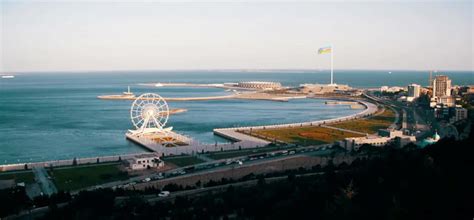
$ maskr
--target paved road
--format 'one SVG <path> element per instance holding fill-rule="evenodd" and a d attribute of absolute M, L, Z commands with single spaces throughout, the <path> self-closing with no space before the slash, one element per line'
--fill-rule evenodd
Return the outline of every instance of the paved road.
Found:
<path fill-rule="evenodd" d="M 53 182 L 49 179 L 49 174 L 48 176 L 47 172 L 44 167 L 35 167 L 32 169 L 35 176 L 35 178 L 41 189 L 44 195 L 51 195 L 57 193 L 57 190 Z"/>
<path fill-rule="evenodd" d="M 229 186 L 238 187 L 246 187 L 253 186 L 258 184 L 258 180 L 251 180 L 240 182 L 232 183 L 221 185 L 210 187 L 201 188 L 189 190 L 175 192 L 171 193 L 168 197 L 160 197 L 156 195 L 147 195 L 142 198 L 146 199 L 148 203 L 153 203 L 161 201 L 172 200 L 177 197 L 184 196 L 191 196 L 191 195 L 195 196 L 204 193 L 214 191 L 219 191 L 226 190 Z M 265 183 L 269 183 L 283 180 L 289 177 L 285 175 L 286 176 L 282 176 L 265 178 Z M 321 175 L 325 172 L 317 172 L 315 173 L 301 174 L 295 176 L 297 177 L 310 176 Z M 124 196 L 126 197 L 119 197 L 115 199 L 120 201 L 122 201 L 127 199 L 131 197 Z"/>
<path fill-rule="evenodd" d="M 264 163 L 279 161 L 301 156 L 304 155 L 314 155 L 312 156 L 330 154 L 330 150 L 317 150 L 325 147 L 332 146 L 329 144 L 325 144 L 323 145 L 313 146 L 301 148 L 294 154 L 289 155 L 288 152 L 284 155 L 280 156 L 269 157 L 259 158 L 254 160 L 248 161 L 244 160 L 248 156 L 244 156 L 213 161 L 200 164 L 192 166 L 209 166 L 210 168 L 195 171 L 191 173 L 184 174 L 165 178 L 164 180 L 176 179 L 183 178 L 187 178 L 194 175 L 201 175 L 207 173 L 211 173 L 220 170 L 232 169 L 238 166 L 234 163 L 223 165 L 221 164 L 230 159 L 237 160 L 243 160 L 245 163 L 239 167 L 253 166 Z M 73 194 L 77 193 L 81 190 L 92 190 L 98 188 L 108 188 L 116 186 L 129 184 L 134 182 L 137 183 L 147 178 L 153 178 L 158 176 L 156 172 L 152 174 L 143 175 L 141 176 L 133 177 L 127 180 L 111 182 L 96 186 L 78 190 L 79 191 L 72 192 Z M 183 170 L 187 167 L 182 167 L 175 169 L 164 172 L 162 174 L 166 176 L 181 170 Z M 274 151 L 275 152 L 293 151 L 295 150 L 287 150 L 283 149 Z M 301 151 L 306 150 L 308 151 Z"/>

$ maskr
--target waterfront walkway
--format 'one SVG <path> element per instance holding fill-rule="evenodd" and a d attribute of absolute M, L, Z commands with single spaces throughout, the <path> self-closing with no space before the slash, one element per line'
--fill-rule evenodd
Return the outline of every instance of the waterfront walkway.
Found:
<path fill-rule="evenodd" d="M 213 144 L 202 144 L 196 141 L 192 141 L 189 145 L 184 146 L 172 147 L 166 147 L 147 138 L 134 135 L 127 133 L 126 135 L 127 139 L 136 143 L 151 151 L 156 152 L 163 156 L 178 155 L 187 154 L 194 155 L 198 153 L 214 152 L 218 151 L 231 150 L 235 150 L 251 148 L 256 148 L 265 146 L 271 143 L 271 142 L 235 132 L 235 137 L 231 140 L 235 140 L 236 142 L 229 143 Z M 239 141 L 236 137 L 244 139 Z"/>
<path fill-rule="evenodd" d="M 271 143 L 271 141 L 266 140 L 242 133 L 254 130 L 266 129 L 285 128 L 309 126 L 316 126 L 356 119 L 366 117 L 373 114 L 378 110 L 377 106 L 371 103 L 363 101 L 356 101 L 367 108 L 364 111 L 351 115 L 333 119 L 322 120 L 299 123 L 280 124 L 274 125 L 254 126 L 227 128 L 219 128 L 213 130 L 214 134 L 225 138 L 234 142 L 233 143 L 217 144 L 201 144 L 198 142 L 191 142 L 189 145 L 176 147 L 166 147 L 149 139 L 128 133 L 126 134 L 126 138 L 150 150 L 158 153 L 164 156 L 173 155 L 189 154 L 193 155 L 200 153 L 220 151 L 262 147 Z"/>
<path fill-rule="evenodd" d="M 354 114 L 347 116 L 332 119 L 312 121 L 299 123 L 275 124 L 276 125 L 253 126 L 226 128 L 214 129 L 214 132 L 219 131 L 217 132 L 222 133 L 222 131 L 229 130 L 237 131 L 248 130 L 270 129 L 281 128 L 301 127 L 306 126 L 316 126 L 339 122 L 361 118 L 366 117 L 375 113 L 378 109 L 376 105 L 372 103 L 363 101 L 357 101 L 366 107 L 364 111 Z M 238 139 L 243 136 L 237 136 L 234 138 Z M 242 133 L 237 133 L 240 134 Z M 244 135 L 247 136 L 249 135 Z"/>
<path fill-rule="evenodd" d="M 32 170 L 35 176 L 35 179 L 37 183 L 40 187 L 41 191 L 42 191 L 43 195 L 51 196 L 53 194 L 57 193 L 57 190 L 53 182 L 51 181 L 49 176 L 47 172 L 44 167 L 36 167 L 32 169 Z"/>

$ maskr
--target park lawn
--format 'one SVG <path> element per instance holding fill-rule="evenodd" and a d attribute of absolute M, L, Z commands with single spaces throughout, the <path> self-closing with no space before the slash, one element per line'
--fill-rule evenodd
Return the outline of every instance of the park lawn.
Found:
<path fill-rule="evenodd" d="M 28 171 L 24 172 L 10 172 L 0 173 L 0 180 L 4 180 L 15 179 L 15 182 L 18 183 L 24 182 L 25 183 L 33 183 L 34 181 L 34 175 L 31 171 Z"/>
<path fill-rule="evenodd" d="M 345 129 L 366 133 L 370 134 L 377 133 L 379 129 L 385 129 L 389 127 L 395 120 L 395 112 L 391 109 L 387 108 L 382 114 L 371 117 L 370 118 L 353 120 L 349 121 L 332 124 L 329 126 Z"/>
<path fill-rule="evenodd" d="M 179 167 L 181 167 L 188 166 L 205 162 L 205 161 L 200 159 L 195 156 L 176 156 L 172 157 L 166 157 L 160 158 L 166 163 L 171 163 Z"/>
<path fill-rule="evenodd" d="M 282 148 L 276 147 L 272 146 L 274 147 L 266 147 L 238 150 L 227 151 L 210 153 L 208 156 L 210 158 L 216 160 L 231 158 L 244 156 L 256 154 L 260 153 L 264 153 L 284 149 Z M 283 148 L 286 149 L 293 149 L 291 148 Z"/>
<path fill-rule="evenodd" d="M 295 144 L 304 146 L 313 145 L 317 145 L 330 143 L 341 140 L 348 137 L 359 137 L 363 135 L 350 132 L 341 131 L 334 129 L 316 126 L 312 127 L 300 127 L 284 128 L 272 129 L 256 130 L 252 132 L 260 136 L 264 136 L 271 140 L 271 139 L 275 139 Z"/>
<path fill-rule="evenodd" d="M 104 165 L 80 166 L 75 167 L 63 168 L 57 168 L 49 172 L 49 174 L 53 179 L 58 189 L 66 191 L 71 190 L 75 190 L 109 182 L 128 179 L 129 177 L 127 173 L 119 169 L 118 164 L 108 164 Z"/>

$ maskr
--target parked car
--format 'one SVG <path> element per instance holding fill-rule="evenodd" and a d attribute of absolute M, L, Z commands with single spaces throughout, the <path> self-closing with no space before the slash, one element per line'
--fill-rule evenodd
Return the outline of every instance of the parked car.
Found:
<path fill-rule="evenodd" d="M 158 196 L 161 197 L 166 197 L 170 195 L 170 192 L 168 191 L 163 191 L 159 193 Z"/>

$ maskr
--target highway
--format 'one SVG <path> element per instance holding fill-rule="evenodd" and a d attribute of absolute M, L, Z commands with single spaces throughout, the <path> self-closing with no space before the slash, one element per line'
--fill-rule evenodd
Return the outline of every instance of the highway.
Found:
<path fill-rule="evenodd" d="M 282 161 L 306 155 L 315 156 L 328 155 L 333 151 L 328 148 L 332 145 L 326 144 L 324 145 L 312 146 L 289 150 L 277 150 L 272 152 L 262 153 L 256 153 L 256 156 L 244 156 L 207 162 L 190 166 L 182 167 L 160 173 L 159 172 L 150 174 L 133 177 L 127 180 L 111 182 L 75 191 L 70 193 L 75 194 L 82 190 L 93 190 L 99 188 L 133 188 L 134 184 L 143 183 L 145 179 L 149 178 L 152 180 L 145 183 L 152 183 L 157 181 L 170 180 L 176 180 L 193 176 L 208 174 L 218 171 L 224 171 L 233 169 L 237 167 L 248 167 L 271 162 Z M 243 165 L 238 165 L 238 161 L 242 161 Z"/>

